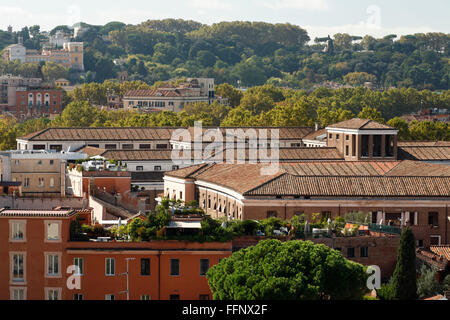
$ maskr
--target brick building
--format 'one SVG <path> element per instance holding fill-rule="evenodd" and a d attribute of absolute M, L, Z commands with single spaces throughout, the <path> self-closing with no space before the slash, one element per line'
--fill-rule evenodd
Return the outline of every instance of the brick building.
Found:
<path fill-rule="evenodd" d="M 18 119 L 23 120 L 40 117 L 49 117 L 61 114 L 63 105 L 63 92 L 60 90 L 49 88 L 38 88 L 34 89 L 28 88 L 19 88 L 16 92 L 16 103 L 15 110 L 12 110 Z"/>
<path fill-rule="evenodd" d="M 43 211 L 35 210 L 1 210 L 0 215 L 0 271 L 0 300 L 18 299 L 23 300 L 126 300 L 127 278 L 123 275 L 127 270 L 127 259 L 134 259 L 129 261 L 129 300 L 162 300 L 179 299 L 188 300 L 211 299 L 211 293 L 205 275 L 207 270 L 221 259 L 230 256 L 232 251 L 232 243 L 201 243 L 178 241 L 126 242 L 70 242 L 70 223 L 78 212 L 74 210 Z M 67 268 L 73 265 L 79 266 L 81 271 L 81 288 L 72 290 L 67 287 L 67 280 L 73 273 L 67 273 Z"/>

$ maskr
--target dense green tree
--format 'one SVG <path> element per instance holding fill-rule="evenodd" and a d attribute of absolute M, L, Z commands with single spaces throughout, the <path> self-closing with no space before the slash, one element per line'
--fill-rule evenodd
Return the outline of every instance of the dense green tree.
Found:
<path fill-rule="evenodd" d="M 398 250 L 397 264 L 393 276 L 392 282 L 393 298 L 396 300 L 412 300 L 417 298 L 417 284 L 416 263 L 415 240 L 414 235 L 411 229 L 408 226 L 402 233 Z"/>
<path fill-rule="evenodd" d="M 211 268 L 207 274 L 207 279 L 215 300 L 286 300 L 353 299 L 361 299 L 365 292 L 366 276 L 363 266 L 345 259 L 339 252 L 324 245 L 316 245 L 308 241 L 291 241 L 283 243 L 277 240 L 266 240 L 259 243 L 255 246 L 240 250 Z"/>

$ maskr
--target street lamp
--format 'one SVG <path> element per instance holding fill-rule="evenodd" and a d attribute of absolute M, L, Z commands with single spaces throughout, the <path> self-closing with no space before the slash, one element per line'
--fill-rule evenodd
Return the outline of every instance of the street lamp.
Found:
<path fill-rule="evenodd" d="M 118 294 L 125 293 L 127 294 L 127 302 L 129 299 L 129 261 L 133 260 L 137 260 L 134 258 L 128 258 L 124 259 L 126 260 L 127 269 L 125 273 L 118 274 L 121 275 L 126 275 L 127 283 L 126 291 L 122 291 Z"/>

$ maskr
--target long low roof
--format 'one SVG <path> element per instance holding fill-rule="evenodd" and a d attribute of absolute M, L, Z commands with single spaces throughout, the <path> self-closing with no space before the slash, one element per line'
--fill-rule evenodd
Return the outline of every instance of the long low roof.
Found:
<path fill-rule="evenodd" d="M 18 138 L 18 140 L 39 141 L 112 141 L 147 140 L 170 140 L 173 131 L 180 128 L 164 127 L 143 127 L 139 128 L 129 127 L 113 127 L 111 128 L 49 128 Z"/>
<path fill-rule="evenodd" d="M 78 211 L 72 210 L 33 210 L 9 209 L 4 209 L 0 211 L 0 217 L 2 216 L 13 217 L 69 217 L 74 215 Z"/>
<path fill-rule="evenodd" d="M 166 177 L 172 177 L 195 180 L 200 184 L 204 182 L 227 188 L 246 196 L 311 196 L 324 197 L 328 196 L 359 197 L 450 197 L 450 166 L 431 164 L 414 161 L 380 161 L 378 162 L 332 162 L 280 163 L 278 168 L 264 176 L 262 169 L 267 168 L 268 164 L 202 164 L 166 173 Z"/>

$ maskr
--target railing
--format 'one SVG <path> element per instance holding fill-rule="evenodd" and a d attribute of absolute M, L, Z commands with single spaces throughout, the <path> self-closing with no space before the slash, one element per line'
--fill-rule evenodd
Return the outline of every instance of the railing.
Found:
<path fill-rule="evenodd" d="M 369 224 L 369 229 L 370 231 L 381 232 L 392 234 L 396 234 L 400 235 L 402 233 L 402 229 L 398 227 L 385 225 L 373 224 Z"/>

